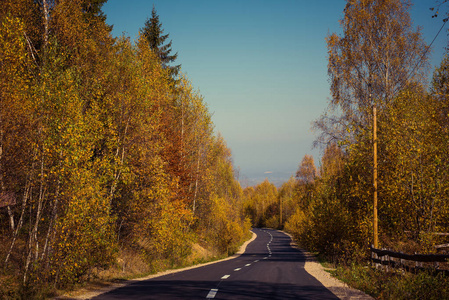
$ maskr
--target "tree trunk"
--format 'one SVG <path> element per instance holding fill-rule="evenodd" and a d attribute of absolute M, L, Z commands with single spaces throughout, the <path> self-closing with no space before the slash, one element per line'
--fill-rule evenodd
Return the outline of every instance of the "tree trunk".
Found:
<path fill-rule="evenodd" d="M 21 213 L 19 221 L 13 235 L 13 238 L 9 249 L 5 259 L 4 266 L 6 269 L 11 254 L 13 249 L 19 232 L 23 224 L 23 220 L 27 202 L 32 190 L 30 177 L 29 179 L 29 176 L 25 185 L 24 195 L 23 196 Z"/>
<path fill-rule="evenodd" d="M 44 156 L 43 152 L 41 156 L 40 185 L 39 196 L 38 201 L 38 205 L 36 213 L 36 217 L 34 227 L 30 233 L 28 249 L 28 253 L 24 273 L 23 282 L 26 283 L 27 275 L 28 275 L 29 267 L 33 257 L 33 251 L 35 252 L 34 257 L 36 261 L 39 257 L 39 249 L 38 232 L 38 228 L 42 212 L 42 209 L 45 191 L 44 184 L 45 186 L 44 177 Z"/>

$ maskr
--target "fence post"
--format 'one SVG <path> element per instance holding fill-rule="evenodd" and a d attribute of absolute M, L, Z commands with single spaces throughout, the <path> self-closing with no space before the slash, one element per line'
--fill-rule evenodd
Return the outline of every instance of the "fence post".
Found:
<path fill-rule="evenodd" d="M 405 268 L 404 259 L 403 258 L 400 258 L 400 268 L 404 270 L 407 268 Z M 398 252 L 402 254 L 404 253 L 402 252 Z"/>
<path fill-rule="evenodd" d="M 376 252 L 373 251 L 373 249 L 375 249 L 374 245 L 371 245 L 371 252 L 372 264 L 377 270 L 379 266 L 379 263 L 374 260 L 376 260 L 380 259 L 379 258 Z"/>

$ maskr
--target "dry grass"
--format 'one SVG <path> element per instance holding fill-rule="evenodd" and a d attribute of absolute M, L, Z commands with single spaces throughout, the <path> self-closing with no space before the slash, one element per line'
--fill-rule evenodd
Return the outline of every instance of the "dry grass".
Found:
<path fill-rule="evenodd" d="M 73 290 L 69 291 L 58 291 L 59 296 L 56 299 L 84 299 L 86 295 L 95 294 L 99 291 L 103 292 L 125 285 L 130 279 L 143 278 L 148 278 L 156 275 L 149 275 L 169 268 L 167 262 L 161 261 L 153 261 L 150 265 L 136 250 L 130 249 L 120 250 L 116 264 L 107 269 L 102 270 L 98 269 L 93 270 L 93 279 L 83 285 L 75 286 Z M 217 252 L 212 250 L 207 249 L 198 244 L 193 244 L 191 253 L 182 264 L 174 267 L 191 266 L 200 263 L 211 261 L 217 258 Z"/>
<path fill-rule="evenodd" d="M 133 281 L 123 280 L 125 279 L 144 280 L 172 273 L 197 267 L 200 262 L 202 266 L 216 262 L 220 257 L 217 250 L 210 250 L 198 244 L 193 244 L 191 253 L 184 263 L 189 265 L 189 267 L 179 270 L 172 269 L 152 275 L 136 273 L 125 278 L 124 274 L 131 274 L 131 270 L 139 271 L 141 267 L 140 265 L 141 261 L 139 259 L 135 259 L 130 258 L 126 259 L 126 255 L 133 256 L 133 251 L 126 254 L 122 252 L 118 262 L 116 269 L 124 268 L 119 262 L 122 258 L 126 270 L 121 273 L 117 270 L 104 270 L 98 274 L 105 277 L 101 280 L 100 278 L 83 286 L 78 288 L 74 291 L 67 292 L 63 295 L 64 291 L 59 291 L 60 296 L 56 299 L 88 299 L 100 294 L 127 284 L 128 283 Z M 252 233 L 252 237 L 242 245 L 236 255 L 224 259 L 231 259 L 243 253 L 250 242 L 256 238 L 256 234 Z M 116 277 L 117 274 L 122 275 L 120 278 Z M 109 279 L 105 280 L 107 276 Z"/>
<path fill-rule="evenodd" d="M 129 249 L 125 249 L 120 251 L 115 265 L 107 269 L 103 270 L 94 270 L 95 277 L 101 280 L 105 280 L 126 279 L 131 278 L 137 275 L 146 274 L 152 271 L 150 267 L 139 254 L 134 251 Z"/>
<path fill-rule="evenodd" d="M 186 260 L 186 265 L 190 265 L 206 261 L 209 261 L 217 257 L 218 255 L 217 251 L 209 250 L 203 247 L 199 244 L 196 243 L 192 245 L 192 252 Z"/>

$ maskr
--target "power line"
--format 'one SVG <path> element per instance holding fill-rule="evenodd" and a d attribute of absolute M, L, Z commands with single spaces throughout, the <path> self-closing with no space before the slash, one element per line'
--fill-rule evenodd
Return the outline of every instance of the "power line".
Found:
<path fill-rule="evenodd" d="M 416 64 L 411 73 L 412 74 L 417 67 L 421 62 L 425 55 L 426 55 L 430 48 L 433 44 L 436 39 L 444 27 L 448 20 L 447 18 L 445 19 L 444 20 L 443 25 L 441 27 L 434 38 L 421 57 L 419 62 Z"/>
<path fill-rule="evenodd" d="M 426 49 L 422 55 L 419 60 L 415 65 L 411 72 L 407 75 L 405 82 L 406 84 L 416 69 L 422 62 L 425 56 L 428 52 L 431 47 L 442 30 L 446 24 L 448 20 L 448 18 L 447 18 L 443 20 L 443 24 L 435 36 L 432 41 L 426 48 Z M 398 91 L 403 88 L 403 86 L 402 84 L 400 88 Z"/>

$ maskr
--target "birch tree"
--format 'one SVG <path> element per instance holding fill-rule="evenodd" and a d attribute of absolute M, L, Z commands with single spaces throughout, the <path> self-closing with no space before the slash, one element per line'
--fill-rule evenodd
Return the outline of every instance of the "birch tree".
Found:
<path fill-rule="evenodd" d="M 353 142 L 356 135 L 360 133 L 364 135 L 372 121 L 372 108 L 374 104 L 381 111 L 397 94 L 401 90 L 413 82 L 420 81 L 424 75 L 428 57 L 426 46 L 422 38 L 420 28 L 414 29 L 409 13 L 411 2 L 407 0 L 347 0 L 343 18 L 340 22 L 343 32 L 342 37 L 335 33 L 330 34 L 327 38 L 328 58 L 328 72 L 331 85 L 331 98 L 328 112 L 315 122 L 315 126 L 323 133 L 316 143 L 324 143 L 330 139 L 339 142 L 346 140 Z"/>

